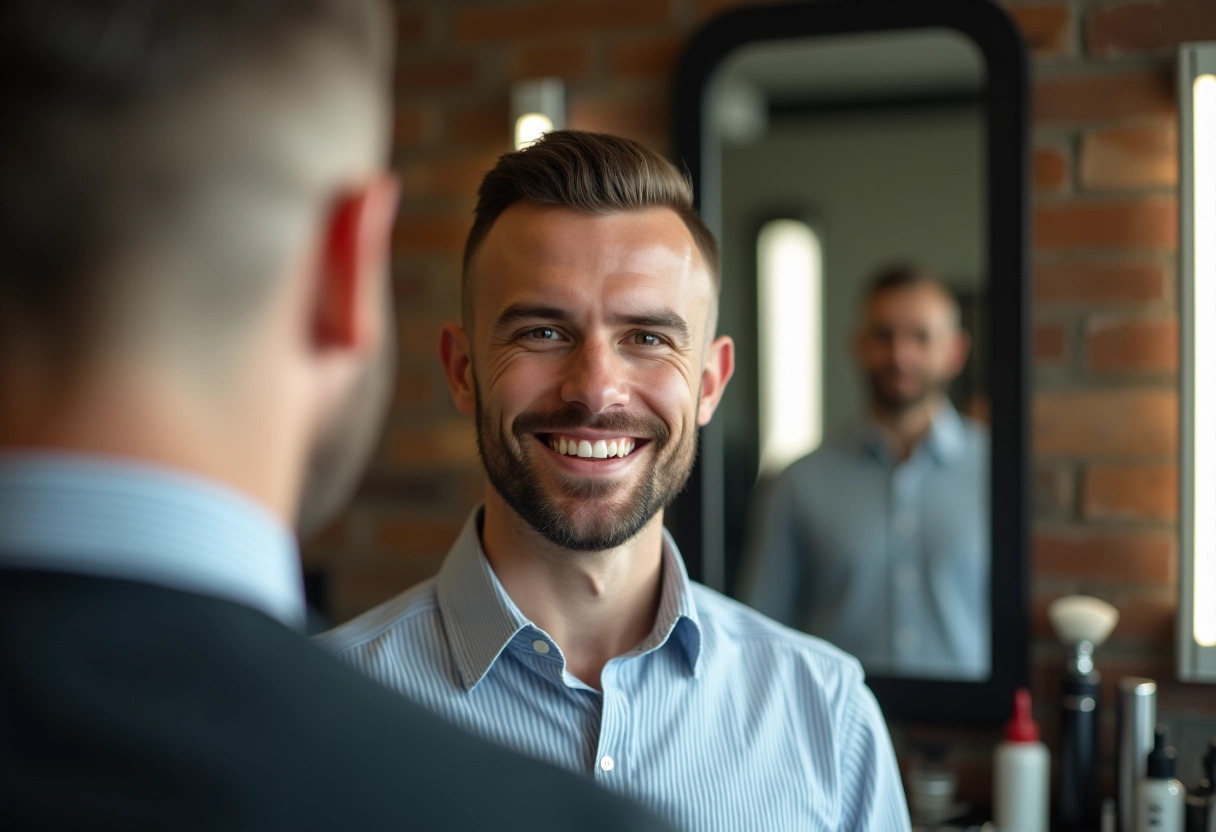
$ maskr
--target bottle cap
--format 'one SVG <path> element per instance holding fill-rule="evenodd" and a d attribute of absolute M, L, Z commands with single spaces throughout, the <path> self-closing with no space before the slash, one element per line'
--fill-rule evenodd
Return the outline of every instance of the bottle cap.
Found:
<path fill-rule="evenodd" d="M 1006 727 L 1006 739 L 1011 742 L 1024 743 L 1033 743 L 1039 740 L 1039 728 L 1032 716 L 1030 691 L 1026 688 L 1016 690 L 1014 704 L 1014 714 Z"/>
<path fill-rule="evenodd" d="M 1168 727 L 1159 724 L 1155 729 L 1154 746 L 1147 759 L 1146 777 L 1153 779 L 1173 779 L 1175 772 L 1177 751 L 1173 748 L 1168 746 Z"/>

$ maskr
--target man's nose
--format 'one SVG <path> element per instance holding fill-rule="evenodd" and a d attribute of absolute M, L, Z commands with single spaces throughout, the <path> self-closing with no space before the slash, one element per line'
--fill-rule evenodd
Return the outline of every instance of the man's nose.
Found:
<path fill-rule="evenodd" d="M 614 406 L 628 405 L 628 370 L 625 360 L 610 345 L 597 341 L 589 340 L 583 342 L 570 356 L 565 379 L 561 389 L 563 401 L 581 404 L 593 413 L 603 412 Z"/>

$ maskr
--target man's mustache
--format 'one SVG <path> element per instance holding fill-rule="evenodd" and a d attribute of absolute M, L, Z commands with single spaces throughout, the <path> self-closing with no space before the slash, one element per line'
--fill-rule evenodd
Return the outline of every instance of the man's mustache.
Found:
<path fill-rule="evenodd" d="M 665 424 L 654 416 L 626 411 L 615 411 L 598 414 L 589 413 L 586 409 L 574 404 L 547 411 L 526 411 L 518 415 L 512 422 L 512 432 L 517 438 L 534 433 L 556 433 L 581 429 L 591 429 L 652 440 L 662 446 L 669 438 L 670 432 Z"/>

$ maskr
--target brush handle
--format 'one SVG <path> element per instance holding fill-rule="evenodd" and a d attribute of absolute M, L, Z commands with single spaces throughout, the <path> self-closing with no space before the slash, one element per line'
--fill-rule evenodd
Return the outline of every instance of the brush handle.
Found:
<path fill-rule="evenodd" d="M 1099 680 L 1097 672 L 1089 674 L 1065 677 L 1062 688 L 1059 781 L 1058 789 L 1059 827 L 1065 830 L 1097 830 L 1099 814 L 1098 767 Z"/>

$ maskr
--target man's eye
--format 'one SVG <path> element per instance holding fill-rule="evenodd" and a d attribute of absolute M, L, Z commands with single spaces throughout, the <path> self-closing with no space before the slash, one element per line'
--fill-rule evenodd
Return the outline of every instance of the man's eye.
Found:
<path fill-rule="evenodd" d="M 559 337 L 556 329 L 549 327 L 538 327 L 527 332 L 526 337 L 531 339 L 540 340 L 554 340 Z"/>
<path fill-rule="evenodd" d="M 638 345 L 649 346 L 661 346 L 663 342 L 660 336 L 650 333 L 638 333 L 633 336 L 634 343 Z"/>

